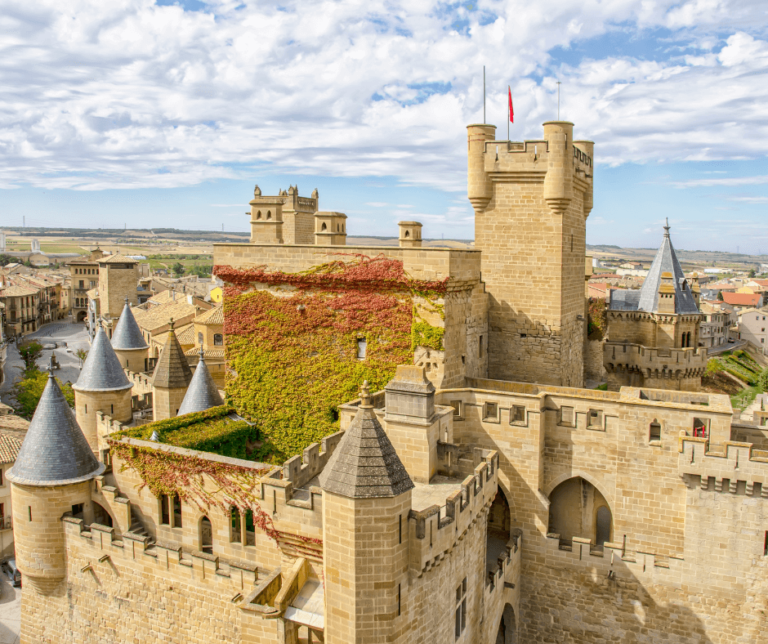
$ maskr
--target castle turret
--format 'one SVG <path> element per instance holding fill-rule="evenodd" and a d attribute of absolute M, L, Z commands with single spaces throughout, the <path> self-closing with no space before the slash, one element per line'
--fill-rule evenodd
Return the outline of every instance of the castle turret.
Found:
<path fill-rule="evenodd" d="M 61 519 L 66 512 L 81 516 L 89 522 L 93 515 L 90 493 L 92 479 L 104 471 L 105 465 L 97 461 L 51 372 L 14 465 L 6 474 L 11 486 L 16 562 L 27 584 L 37 593 L 45 595 L 52 594 L 66 576 L 66 547 L 64 529 Z M 25 596 L 25 603 L 34 605 L 34 596 Z"/>
<path fill-rule="evenodd" d="M 346 222 L 347 216 L 343 213 L 328 211 L 316 212 L 314 216 L 315 224 L 315 245 L 346 245 Z"/>
<path fill-rule="evenodd" d="M 398 222 L 399 232 L 399 247 L 422 247 L 422 223 L 415 221 L 404 221 Z"/>
<path fill-rule="evenodd" d="M 173 323 L 171 319 L 171 326 L 166 343 L 162 350 L 157 362 L 153 376 L 153 417 L 155 421 L 170 418 L 178 415 L 188 387 L 192 379 L 192 373 L 187 360 L 173 328 Z"/>
<path fill-rule="evenodd" d="M 223 401 L 206 365 L 204 358 L 204 351 L 201 346 L 199 354 L 199 361 L 193 376 L 178 412 L 179 415 L 196 412 L 204 411 L 213 407 L 222 405 Z"/>
<path fill-rule="evenodd" d="M 495 140 L 496 126 L 485 124 L 468 125 L 468 197 L 476 213 L 483 211 L 487 206 L 493 194 L 493 188 L 490 176 L 486 173 L 485 162 L 486 142 Z"/>
<path fill-rule="evenodd" d="M 146 371 L 149 348 L 131 310 L 129 299 L 125 297 L 123 310 L 112 334 L 111 344 L 121 365 L 125 369 L 136 372 Z"/>
<path fill-rule="evenodd" d="M 75 393 L 75 405 L 77 421 L 94 453 L 98 451 L 97 412 L 102 412 L 121 422 L 130 422 L 132 418 L 131 396 L 132 384 L 128 379 L 103 328 L 99 326 L 92 345 L 77 381 L 73 386 Z"/>
<path fill-rule="evenodd" d="M 546 176 L 544 180 L 544 199 L 552 210 L 558 213 L 565 213 L 573 197 L 573 154 L 572 150 L 573 138 L 573 123 L 558 121 L 544 123 L 544 138 L 547 142 L 548 151 L 547 168 Z"/>
<path fill-rule="evenodd" d="M 111 255 L 99 259 L 99 289 L 100 315 L 105 318 L 117 318 L 121 313 L 126 298 L 134 305 L 138 304 L 137 286 L 138 276 L 138 262 L 132 258 L 121 255 Z"/>
<path fill-rule="evenodd" d="M 286 200 L 283 196 L 262 196 L 260 188 L 256 186 L 254 193 L 254 197 L 250 202 L 251 210 L 250 215 L 251 232 L 250 243 L 283 244 L 283 207 Z"/>
<path fill-rule="evenodd" d="M 323 506 L 325 612 L 325 641 L 329 644 L 342 644 L 391 642 L 399 625 L 398 618 L 403 597 L 407 593 L 408 541 L 407 529 L 413 484 L 376 416 L 366 381 L 363 386 L 360 408 L 320 476 L 320 483 L 324 491 Z"/>

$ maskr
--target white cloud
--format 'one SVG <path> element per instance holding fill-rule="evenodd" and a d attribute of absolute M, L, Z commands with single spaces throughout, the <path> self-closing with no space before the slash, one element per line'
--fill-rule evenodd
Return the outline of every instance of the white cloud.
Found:
<path fill-rule="evenodd" d="M 555 74 L 563 81 L 563 116 L 577 123 L 577 136 L 595 140 L 597 163 L 743 158 L 763 155 L 768 141 L 766 42 L 755 36 L 768 26 L 763 3 L 755 0 L 617 0 L 607 3 L 596 0 L 480 0 L 474 10 L 430 0 L 289 0 L 280 4 L 210 0 L 208 12 L 186 12 L 177 6 L 155 6 L 151 0 L 0 1 L 0 188 L 29 184 L 51 188 L 95 189 L 187 186 L 218 178 L 253 178 L 270 171 L 347 176 L 397 176 L 402 182 L 458 191 L 466 190 L 464 124 L 477 121 L 482 113 L 482 64 L 488 65 L 488 110 L 503 137 L 507 83 L 514 88 L 516 118 L 512 137 L 540 138 L 541 124 L 555 113 Z M 685 55 L 648 60 L 615 57 L 550 68 L 549 52 L 602 34 L 620 24 L 630 38 L 645 28 L 665 27 L 674 30 Z M 719 52 L 718 33 L 731 34 Z M 445 221 L 460 221 L 458 213 L 448 213 Z"/>

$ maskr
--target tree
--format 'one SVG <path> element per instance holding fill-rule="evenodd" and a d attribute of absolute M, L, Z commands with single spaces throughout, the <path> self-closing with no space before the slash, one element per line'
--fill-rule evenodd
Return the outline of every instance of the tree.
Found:
<path fill-rule="evenodd" d="M 717 296 L 717 300 L 722 302 L 724 300 L 723 296 L 722 291 L 718 291 Z"/>
<path fill-rule="evenodd" d="M 17 349 L 25 365 L 24 370 L 25 374 L 34 370 L 37 370 L 37 366 L 36 362 L 42 354 L 43 348 L 41 344 L 34 340 L 27 341 L 17 345 Z"/>
<path fill-rule="evenodd" d="M 48 373 L 35 368 L 30 371 L 25 370 L 25 377 L 20 381 L 13 385 L 11 395 L 15 402 L 14 407 L 17 414 L 27 419 L 31 419 L 36 409 L 48 379 Z M 57 381 L 70 407 L 74 407 L 74 393 L 69 383 L 62 384 L 57 377 Z"/>
<path fill-rule="evenodd" d="M 707 375 L 713 375 L 723 370 L 723 367 L 720 361 L 716 358 L 710 358 L 707 363 L 706 371 Z"/>
<path fill-rule="evenodd" d="M 176 262 L 172 267 L 173 272 L 177 275 L 183 275 L 185 271 L 184 267 L 180 262 Z"/>
<path fill-rule="evenodd" d="M 85 349 L 79 349 L 75 351 L 75 356 L 79 359 L 80 363 L 80 368 L 82 369 L 83 364 L 87 357 L 88 353 Z"/>
<path fill-rule="evenodd" d="M 756 271 L 753 269 L 749 271 L 748 277 L 750 278 L 754 278 L 756 275 Z"/>

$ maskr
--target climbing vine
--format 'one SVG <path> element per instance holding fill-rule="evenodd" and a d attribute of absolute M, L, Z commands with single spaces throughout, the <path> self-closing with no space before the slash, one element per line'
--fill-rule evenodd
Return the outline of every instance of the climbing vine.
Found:
<path fill-rule="evenodd" d="M 226 282 L 224 308 L 228 372 L 226 385 L 228 398 L 240 414 L 257 424 L 264 444 L 259 454 L 260 460 L 278 462 L 298 453 L 309 444 L 338 430 L 338 405 L 355 398 L 361 382 L 368 380 L 373 391 L 380 389 L 394 376 L 397 365 L 412 363 L 416 345 L 442 350 L 443 328 L 430 325 L 424 315 L 444 314 L 440 299 L 446 294 L 447 280 L 433 281 L 414 280 L 404 272 L 402 262 L 381 256 L 372 258 L 356 254 L 346 261 L 336 260 L 300 273 L 267 272 L 263 267 L 243 271 L 217 265 L 214 272 Z"/>

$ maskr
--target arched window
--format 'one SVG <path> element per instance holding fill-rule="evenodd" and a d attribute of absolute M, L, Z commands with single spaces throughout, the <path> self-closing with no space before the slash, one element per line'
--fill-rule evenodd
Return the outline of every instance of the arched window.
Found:
<path fill-rule="evenodd" d="M 204 342 L 203 334 L 202 332 L 198 332 L 198 344 L 199 346 L 203 346 Z"/>
<path fill-rule="evenodd" d="M 257 211 L 257 214 L 256 219 L 259 220 L 262 218 L 262 214 L 261 211 Z"/>
<path fill-rule="evenodd" d="M 610 510 L 607 506 L 600 506 L 597 511 L 596 516 L 595 542 L 597 546 L 602 546 L 607 542 L 611 542 L 611 536 L 612 518 Z"/>
<path fill-rule="evenodd" d="M 357 359 L 364 360 L 366 356 L 367 346 L 367 342 L 365 338 L 357 338 Z"/>
<path fill-rule="evenodd" d="M 214 346 L 223 346 L 223 334 L 214 334 Z"/>
<path fill-rule="evenodd" d="M 655 418 L 650 425 L 649 438 L 650 441 L 656 441 L 661 440 L 661 425 Z"/>
<path fill-rule="evenodd" d="M 267 220 L 271 220 L 272 215 L 270 210 L 269 212 L 268 210 L 266 218 Z"/>
<path fill-rule="evenodd" d="M 410 236 L 410 231 L 406 230 L 404 236 L 405 238 L 409 238 Z"/>
<path fill-rule="evenodd" d="M 321 231 L 325 231 L 327 230 L 327 226 L 326 223 L 323 222 L 321 226 Z"/>
<path fill-rule="evenodd" d="M 231 507 L 230 514 L 230 541 L 234 543 L 242 543 L 242 526 L 241 515 L 239 509 L 235 507 Z"/>
<path fill-rule="evenodd" d="M 209 554 L 213 554 L 213 534 L 211 521 L 205 516 L 203 516 L 200 521 L 200 550 L 205 553 Z"/>

